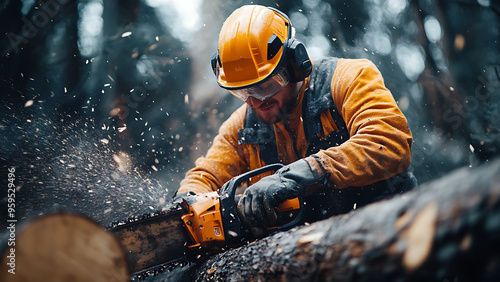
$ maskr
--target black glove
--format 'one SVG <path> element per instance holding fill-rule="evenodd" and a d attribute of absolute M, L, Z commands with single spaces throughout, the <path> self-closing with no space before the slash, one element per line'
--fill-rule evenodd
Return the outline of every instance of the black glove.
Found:
<path fill-rule="evenodd" d="M 305 187 L 324 179 L 324 176 L 319 176 L 313 172 L 307 161 L 302 159 L 283 167 L 274 174 L 263 178 L 261 180 L 247 188 L 238 204 L 238 214 L 243 224 L 251 228 L 252 233 L 256 236 L 262 233 L 264 227 L 273 227 L 277 219 L 277 212 L 279 204 L 286 200 L 295 198 L 302 194 Z"/>

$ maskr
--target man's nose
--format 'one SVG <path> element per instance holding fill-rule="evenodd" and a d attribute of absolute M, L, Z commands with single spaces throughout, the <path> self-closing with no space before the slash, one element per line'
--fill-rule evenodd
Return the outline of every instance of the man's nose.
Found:
<path fill-rule="evenodd" d="M 263 101 L 260 101 L 260 100 L 253 97 L 249 97 L 246 102 L 247 104 L 253 108 L 258 108 L 261 104 L 262 106 Z"/>

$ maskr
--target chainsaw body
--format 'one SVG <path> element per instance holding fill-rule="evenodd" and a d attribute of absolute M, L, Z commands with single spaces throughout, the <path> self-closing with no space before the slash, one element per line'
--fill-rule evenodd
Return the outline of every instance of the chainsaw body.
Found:
<path fill-rule="evenodd" d="M 216 248 L 223 247 L 225 243 L 225 238 L 224 234 L 220 209 L 220 204 L 218 192 L 210 192 L 210 193 L 191 195 L 188 196 L 183 199 L 182 207 L 187 213 L 182 216 L 181 218 L 194 244 L 189 246 L 189 248 L 203 247 L 208 248 Z"/>
<path fill-rule="evenodd" d="M 220 191 L 220 195 L 216 192 L 212 192 L 203 194 L 189 195 L 183 199 L 182 207 L 187 213 L 181 217 L 190 236 L 194 243 L 190 248 L 202 247 L 210 249 L 219 249 L 227 245 L 235 245 L 240 243 L 246 238 L 248 231 L 238 218 L 236 197 L 235 192 L 237 187 L 243 182 L 254 176 L 273 170 L 281 168 L 281 164 L 270 165 L 254 170 L 233 178 L 221 187 Z M 268 228 L 269 232 L 285 230 L 297 225 L 302 221 L 303 210 L 301 207 L 301 199 L 296 198 L 285 201 L 278 208 L 278 221 L 280 226 Z"/>

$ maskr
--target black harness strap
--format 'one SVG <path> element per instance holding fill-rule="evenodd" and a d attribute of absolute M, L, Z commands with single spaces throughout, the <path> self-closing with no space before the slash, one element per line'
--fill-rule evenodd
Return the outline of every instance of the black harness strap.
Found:
<path fill-rule="evenodd" d="M 338 60 L 337 58 L 330 58 L 321 60 L 315 63 L 313 71 L 310 77 L 309 87 L 305 94 L 303 102 L 303 116 L 304 130 L 308 146 L 306 156 L 316 153 L 320 150 L 329 148 L 334 146 L 338 146 L 348 140 L 350 137 L 346 124 L 334 102 L 331 93 L 331 87 L 330 83 L 332 79 Z M 331 115 L 339 130 L 331 132 L 328 136 L 323 137 L 323 127 L 320 114 L 326 110 L 330 110 Z"/>

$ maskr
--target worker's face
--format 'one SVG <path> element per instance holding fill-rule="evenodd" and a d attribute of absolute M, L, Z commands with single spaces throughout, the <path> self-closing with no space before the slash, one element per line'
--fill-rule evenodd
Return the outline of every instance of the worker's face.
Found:
<path fill-rule="evenodd" d="M 280 91 L 276 94 L 269 98 L 263 101 L 257 99 L 252 97 L 249 97 L 246 102 L 252 109 L 256 115 L 259 120 L 266 124 L 271 124 L 279 121 L 283 119 L 289 109 L 294 106 L 297 95 L 299 90 L 303 83 L 302 82 L 298 83 L 289 83 Z"/>

